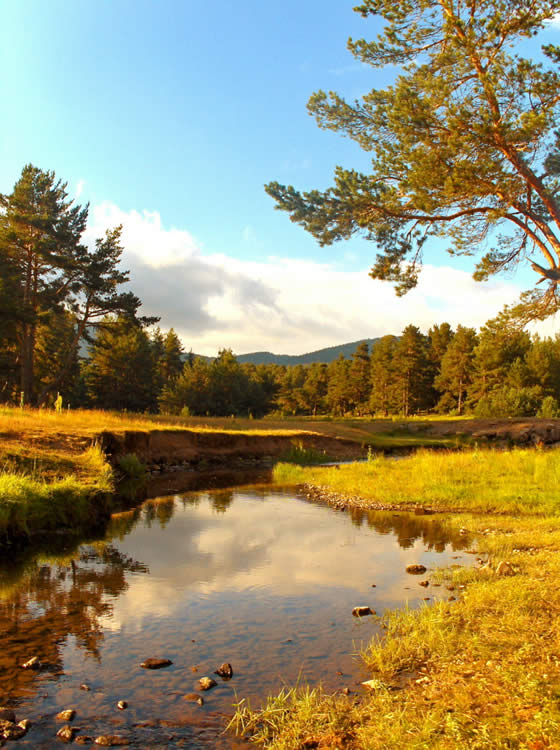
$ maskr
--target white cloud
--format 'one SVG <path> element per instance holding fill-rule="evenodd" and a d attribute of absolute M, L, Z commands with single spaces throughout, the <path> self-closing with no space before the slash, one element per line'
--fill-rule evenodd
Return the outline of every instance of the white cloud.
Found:
<path fill-rule="evenodd" d="M 113 204 L 104 203 L 91 210 L 92 222 L 88 231 L 90 242 L 108 227 L 123 223 L 124 266 L 130 270 L 131 287 L 143 301 L 142 314 L 161 316 L 161 328 L 174 327 L 188 348 L 198 353 L 215 355 L 219 348 L 230 347 L 238 354 L 258 350 L 295 354 L 362 338 L 400 333 L 410 322 L 425 331 L 435 323 L 447 321 L 454 327 L 459 323 L 477 327 L 498 313 L 504 304 L 513 302 L 519 295 L 519 288 L 508 282 L 475 283 L 469 273 L 446 266 L 425 265 L 418 287 L 403 298 L 398 298 L 389 284 L 370 279 L 366 270 L 349 272 L 329 264 L 291 257 L 269 257 L 258 262 L 235 259 L 232 255 L 203 253 L 201 246 L 189 231 L 164 227 L 158 212 L 123 211 Z"/>
<path fill-rule="evenodd" d="M 548 25 L 560 28 L 560 13 L 556 13 L 547 23 Z"/>

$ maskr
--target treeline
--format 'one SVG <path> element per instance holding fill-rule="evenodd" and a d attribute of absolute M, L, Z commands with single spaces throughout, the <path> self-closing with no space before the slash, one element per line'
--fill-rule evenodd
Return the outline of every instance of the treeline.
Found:
<path fill-rule="evenodd" d="M 118 291 L 129 275 L 121 270 L 120 226 L 106 232 L 90 251 L 82 242 L 89 210 L 68 200 L 66 185 L 49 173 L 27 164 L 10 195 L 0 195 L 0 402 L 39 405 L 63 404 L 67 406 L 205 416 L 254 415 L 410 415 L 429 412 L 486 416 L 560 416 L 560 337 L 542 339 L 519 328 L 506 310 L 479 331 L 459 325 L 455 331 L 446 323 L 434 326 L 425 334 L 411 324 L 398 336 L 384 336 L 369 351 L 367 343 L 360 344 L 352 356 L 329 363 L 291 366 L 240 364 L 230 350 L 224 349 L 210 362 L 186 353 L 173 329 L 164 332 L 155 326 L 159 319 L 138 316 L 141 301 L 130 291 Z"/>

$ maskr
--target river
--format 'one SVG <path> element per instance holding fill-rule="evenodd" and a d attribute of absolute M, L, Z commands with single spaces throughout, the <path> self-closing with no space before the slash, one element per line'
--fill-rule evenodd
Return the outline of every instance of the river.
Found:
<path fill-rule="evenodd" d="M 221 733 L 236 702 L 245 698 L 254 708 L 285 685 L 321 683 L 326 690 L 361 691 L 360 681 L 368 678 L 356 656 L 361 646 L 383 632 L 376 617 L 352 617 L 353 607 L 367 605 L 381 615 L 386 608 L 427 606 L 433 599 L 450 595 L 444 588 L 418 586 L 422 578 L 405 573 L 408 563 L 422 563 L 428 568 L 472 562 L 464 538 L 446 537 L 440 517 L 388 512 L 343 512 L 310 502 L 290 489 L 258 485 L 200 492 L 188 492 L 147 502 L 132 511 L 114 516 L 104 538 L 59 555 L 44 555 L 0 568 L 0 704 L 15 708 L 17 719 L 30 718 L 33 727 L 16 745 L 37 748 L 57 747 L 58 711 L 74 708 L 78 735 L 117 734 L 129 738 L 132 748 L 232 748 L 245 744 Z M 139 667 L 148 657 L 168 658 L 173 664 L 157 671 Z M 226 681 L 213 673 L 225 661 L 233 666 L 233 678 Z M 206 693 L 198 690 L 198 678 L 211 676 L 218 684 Z M 35 655 L 42 662 L 39 670 L 23 669 L 20 665 Z M 184 696 L 197 690 L 204 699 L 204 706 L 187 700 Z M 121 699 L 129 704 L 124 711 L 116 707 Z"/>

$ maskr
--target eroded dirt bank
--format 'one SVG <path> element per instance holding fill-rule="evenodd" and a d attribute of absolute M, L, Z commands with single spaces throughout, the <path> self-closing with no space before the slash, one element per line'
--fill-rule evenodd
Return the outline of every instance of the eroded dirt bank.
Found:
<path fill-rule="evenodd" d="M 323 453 L 328 458 L 344 460 L 363 457 L 367 449 L 355 441 L 309 433 L 296 433 L 288 435 L 269 435 L 167 430 L 150 431 L 126 431 L 120 434 L 105 431 L 99 435 L 98 442 L 113 464 L 124 455 L 133 454 L 149 466 L 158 465 L 177 466 L 197 468 L 201 464 L 221 465 L 251 461 L 260 463 L 277 459 L 294 447 L 298 447 Z"/>

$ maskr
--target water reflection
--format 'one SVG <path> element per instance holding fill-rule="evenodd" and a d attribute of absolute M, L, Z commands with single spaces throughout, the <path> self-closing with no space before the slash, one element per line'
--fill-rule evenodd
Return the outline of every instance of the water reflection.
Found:
<path fill-rule="evenodd" d="M 453 552 L 465 546 L 464 538 L 450 538 L 440 517 L 359 511 L 344 513 L 294 497 L 292 492 L 260 487 L 184 494 L 152 501 L 113 518 L 105 542 L 83 545 L 74 556 L 30 563 L 20 574 L 5 569 L 0 576 L 0 627 L 3 635 L 0 656 L 0 688 L 4 704 L 18 705 L 35 723 L 32 747 L 51 747 L 53 715 L 62 708 L 75 707 L 81 720 L 101 733 L 120 727 L 140 746 L 158 746 L 156 737 L 147 738 L 147 719 L 153 727 L 174 726 L 174 735 L 189 747 L 229 747 L 230 740 L 218 739 L 224 716 L 242 696 L 257 704 L 264 696 L 298 680 L 322 683 L 328 691 L 352 685 L 363 677 L 352 654 L 379 629 L 374 618 L 352 618 L 353 606 L 367 604 L 381 613 L 385 607 L 422 605 L 426 592 L 403 571 L 409 562 L 422 562 L 429 567 L 448 563 Z M 212 673 L 224 660 L 234 664 L 234 680 L 221 684 L 206 696 L 203 710 L 181 698 L 196 687 L 197 678 Z M 174 666 L 150 675 L 138 666 L 148 655 L 171 658 Z M 44 668 L 37 672 L 23 670 L 19 665 L 37 654 Z M 131 707 L 115 716 L 115 701 L 125 698 Z M 86 694 L 78 688 L 85 681 L 93 688 Z"/>

